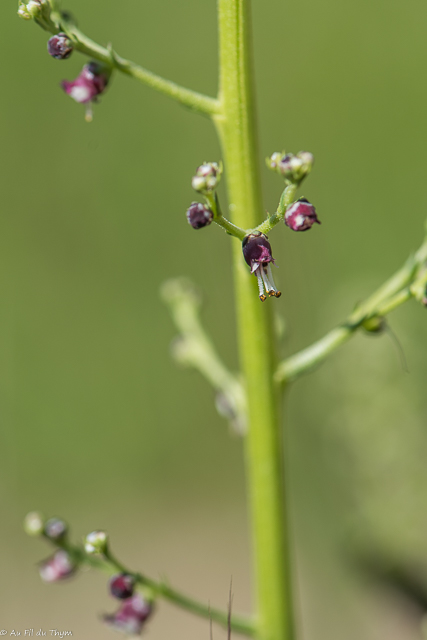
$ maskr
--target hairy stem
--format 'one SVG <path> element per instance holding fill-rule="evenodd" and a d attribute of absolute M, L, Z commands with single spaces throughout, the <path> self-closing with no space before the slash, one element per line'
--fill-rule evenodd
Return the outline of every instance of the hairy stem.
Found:
<path fill-rule="evenodd" d="M 264 305 L 259 301 L 255 276 L 250 275 L 242 257 L 241 247 L 234 242 L 233 253 L 240 357 L 248 403 L 248 434 L 246 438 L 246 463 L 248 491 L 252 524 L 256 601 L 256 637 L 260 640 L 292 640 L 293 634 L 289 558 L 286 524 L 282 443 L 279 416 L 279 394 L 272 378 L 275 367 L 274 344 L 270 302 Z M 221 140 L 227 175 L 230 209 L 233 223 L 244 229 L 256 227 L 262 218 L 262 208 L 258 159 L 251 56 L 250 9 L 248 0 L 219 0 L 220 66 L 220 99 L 223 113 L 214 118 Z"/>

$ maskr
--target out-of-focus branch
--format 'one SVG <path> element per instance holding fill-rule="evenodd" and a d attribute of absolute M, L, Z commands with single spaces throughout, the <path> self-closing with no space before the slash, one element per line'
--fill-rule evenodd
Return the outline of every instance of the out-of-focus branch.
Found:
<path fill-rule="evenodd" d="M 169 307 L 175 324 L 179 331 L 179 335 L 173 344 L 173 354 L 177 361 L 198 370 L 211 384 L 217 392 L 216 402 L 218 411 L 225 417 L 229 419 L 234 429 L 240 434 L 246 430 L 246 402 L 243 387 L 238 378 L 227 369 L 216 352 L 200 321 L 200 299 L 191 283 L 184 279 L 175 279 L 166 282 L 163 286 L 161 293 L 163 299 Z"/>
<path fill-rule="evenodd" d="M 294 380 L 303 374 L 308 372 L 321 363 L 325 358 L 342 344 L 346 342 L 368 321 L 374 318 L 381 318 L 408 300 L 413 297 L 425 303 L 427 279 L 426 263 L 427 259 L 427 237 L 417 252 L 409 258 L 403 267 L 399 270 L 367 299 L 359 305 L 343 324 L 333 329 L 322 338 L 308 347 L 281 362 L 276 373 L 276 382 L 283 383 Z"/>

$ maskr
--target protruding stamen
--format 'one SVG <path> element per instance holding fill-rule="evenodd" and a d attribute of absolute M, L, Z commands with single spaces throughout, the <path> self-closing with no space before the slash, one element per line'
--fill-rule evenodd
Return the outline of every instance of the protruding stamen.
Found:
<path fill-rule="evenodd" d="M 270 297 L 273 296 L 280 297 L 281 293 L 276 287 L 274 281 L 270 263 L 266 263 L 268 264 L 262 266 L 264 273 L 264 281 L 266 285 L 266 288 Z"/>
<path fill-rule="evenodd" d="M 265 301 L 266 300 L 266 296 L 264 292 L 264 284 L 262 274 L 262 269 L 260 266 L 255 272 L 257 279 L 259 291 L 259 297 L 261 301 Z"/>
<path fill-rule="evenodd" d="M 86 106 L 85 115 L 85 121 L 89 123 L 91 123 L 93 120 L 93 112 L 92 103 L 90 102 L 88 102 Z"/>

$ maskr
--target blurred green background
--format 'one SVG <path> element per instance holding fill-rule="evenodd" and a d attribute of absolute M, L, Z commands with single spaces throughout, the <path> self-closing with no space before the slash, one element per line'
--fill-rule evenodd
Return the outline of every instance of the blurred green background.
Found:
<path fill-rule="evenodd" d="M 186 224 L 184 212 L 194 197 L 189 180 L 199 163 L 221 157 L 210 121 L 117 74 L 88 126 L 82 109 L 60 90 L 59 81 L 76 77 L 85 59 L 78 54 L 61 63 L 46 55 L 46 34 L 35 25 L 18 19 L 15 2 L 2 2 L 0 125 L 1 232 L 0 237 L 0 407 L 2 419 L 0 481 L 0 628 L 68 629 L 79 639 L 112 636 L 98 621 L 100 613 L 114 609 L 102 575 L 87 573 L 67 584 L 46 586 L 39 581 L 35 562 L 49 554 L 43 543 L 25 537 L 21 524 L 26 511 L 36 509 L 68 519 L 77 538 L 96 528 L 108 529 L 118 556 L 154 577 L 166 574 L 172 583 L 213 604 L 225 607 L 232 575 L 235 610 L 250 611 L 250 543 L 247 530 L 241 443 L 214 410 L 212 389 L 195 372 L 177 369 L 168 350 L 175 331 L 157 292 L 163 280 L 178 275 L 190 276 L 205 294 L 204 320 L 229 367 L 237 367 L 229 241 L 218 227 L 196 233 Z M 287 321 L 282 353 L 290 353 L 321 336 L 396 269 L 421 242 L 427 202 L 425 171 L 427 87 L 427 5 L 419 0 L 362 0 L 358 2 L 254 2 L 255 48 L 260 126 L 260 162 L 275 150 L 311 150 L 317 165 L 301 192 L 315 203 L 322 225 L 308 234 L 293 234 L 283 227 L 271 233 L 282 299 L 270 302 Z M 303 640 L 417 639 L 421 637 L 415 609 L 400 608 L 403 601 L 363 579 L 348 561 L 349 548 L 378 549 L 401 562 L 427 562 L 426 310 L 413 301 L 394 313 L 389 323 L 402 344 L 410 373 L 405 373 L 391 336 L 358 336 L 317 371 L 296 384 L 289 393 L 286 416 L 299 624 Z M 160 74 L 214 96 L 216 90 L 217 42 L 214 1 L 69 0 L 68 6 L 87 35 Z M 162 603 L 149 626 L 148 638 L 209 638 L 209 625 Z M 263 170 L 265 208 L 274 210 L 282 187 L 278 177 Z"/>

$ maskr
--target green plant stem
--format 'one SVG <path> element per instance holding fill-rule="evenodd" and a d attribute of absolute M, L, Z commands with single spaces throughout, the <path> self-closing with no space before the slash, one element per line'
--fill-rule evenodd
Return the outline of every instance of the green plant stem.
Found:
<path fill-rule="evenodd" d="M 246 464 L 253 542 L 256 603 L 256 636 L 258 640 L 291 640 L 293 636 L 289 557 L 286 523 L 282 442 L 279 415 L 279 391 L 272 380 L 276 365 L 270 302 L 265 305 L 259 302 L 256 280 L 244 263 L 240 246 L 234 242 L 233 252 L 240 359 L 248 402 L 248 434 L 246 438 Z M 223 113 L 214 118 L 220 137 L 226 169 L 231 217 L 234 224 L 242 228 L 255 228 L 262 218 L 262 203 L 261 199 L 251 53 L 250 9 L 248 0 L 219 0 L 220 74 L 220 99 Z"/>
<path fill-rule="evenodd" d="M 129 570 L 108 551 L 105 557 L 100 557 L 88 555 L 81 546 L 71 544 L 68 540 L 54 542 L 58 547 L 67 551 L 72 559 L 78 564 L 85 564 L 93 568 L 102 570 L 110 574 L 118 573 L 125 573 L 132 576 L 137 584 L 148 589 L 153 597 L 160 597 L 186 610 L 199 616 L 216 622 L 226 628 L 228 624 L 228 612 L 216 609 L 187 596 L 173 588 L 163 581 L 156 581 L 140 573 Z M 240 616 L 231 615 L 231 628 L 234 632 L 251 637 L 254 633 L 254 626 L 251 620 Z"/>
<path fill-rule="evenodd" d="M 256 230 L 261 232 L 265 234 L 269 233 L 273 227 L 283 220 L 287 207 L 294 201 L 296 193 L 298 186 L 294 184 L 287 186 L 284 190 L 281 196 L 277 210 L 273 215 L 268 217 L 264 222 L 257 226 Z"/>
<path fill-rule="evenodd" d="M 331 353 L 341 345 L 349 340 L 363 324 L 367 320 L 374 317 L 383 317 L 414 296 L 410 285 L 417 281 L 418 271 L 422 270 L 427 259 L 427 238 L 415 254 L 411 256 L 403 266 L 388 280 L 368 298 L 356 308 L 343 324 L 333 329 L 322 338 L 311 345 L 280 363 L 275 376 L 276 382 L 285 383 L 292 381 L 316 367 Z M 421 272 L 421 280 L 426 278 Z"/>
<path fill-rule="evenodd" d="M 180 86 L 149 71 L 139 65 L 120 56 L 111 49 L 99 45 L 84 34 L 73 22 L 57 11 L 53 11 L 51 16 L 53 21 L 52 26 L 49 31 L 54 34 L 64 31 L 73 42 L 74 48 L 84 54 L 102 62 L 170 97 L 191 109 L 211 116 L 218 113 L 221 107 L 218 100 Z"/>

